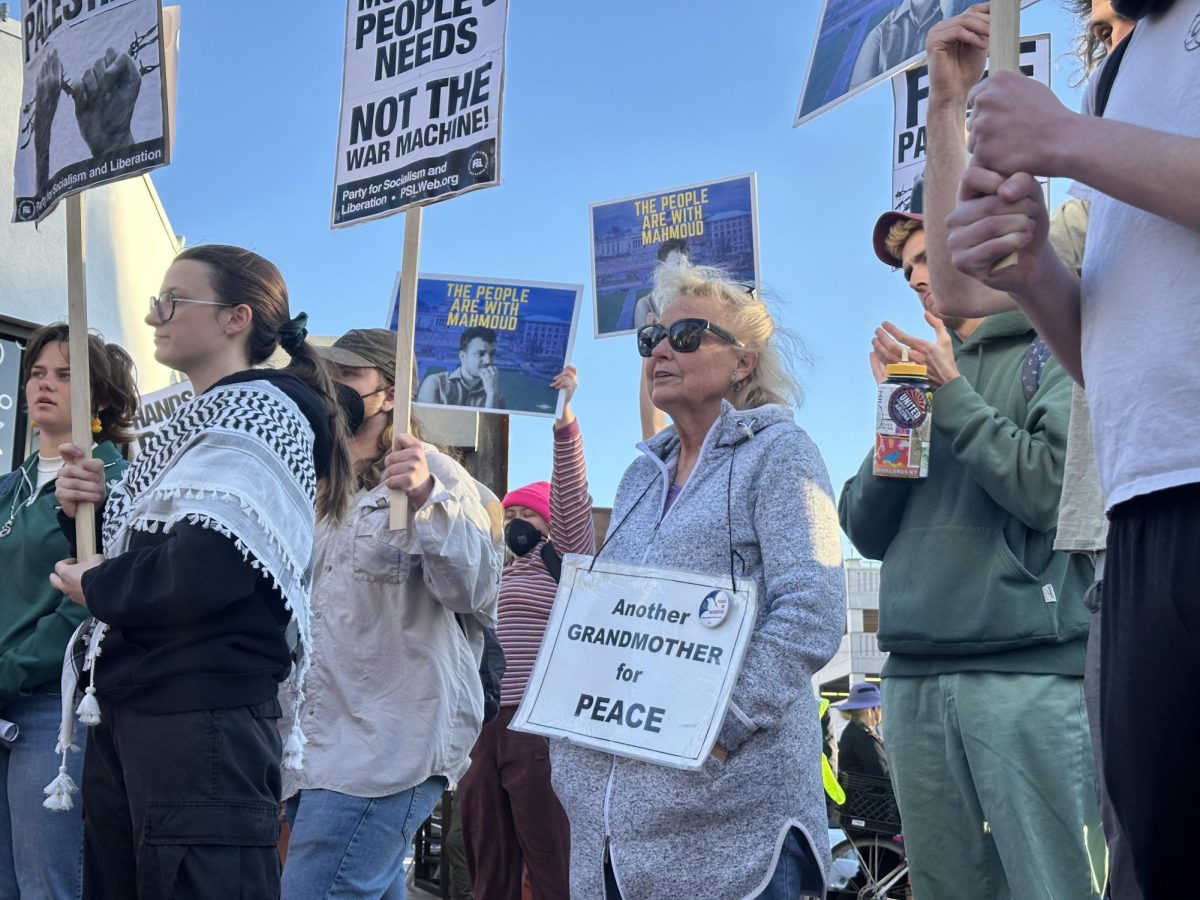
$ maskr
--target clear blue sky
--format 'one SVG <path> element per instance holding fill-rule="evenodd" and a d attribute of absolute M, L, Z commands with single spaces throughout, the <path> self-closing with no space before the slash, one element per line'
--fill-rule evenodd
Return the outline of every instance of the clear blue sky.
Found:
<path fill-rule="evenodd" d="M 924 334 L 916 296 L 870 252 L 869 230 L 890 199 L 891 85 L 880 85 L 796 130 L 791 125 L 820 12 L 819 1 L 611 0 L 599 3 L 510 0 L 500 186 L 433 205 L 424 213 L 423 271 L 589 284 L 588 203 L 751 171 L 757 171 L 763 280 L 780 297 L 779 319 L 807 343 L 814 365 L 799 371 L 808 396 L 797 419 L 819 444 L 836 489 L 856 470 L 873 437 L 874 384 L 866 362 L 872 330 L 884 317 Z M 182 33 L 174 161 L 153 176 L 175 230 L 188 241 L 243 244 L 275 260 L 287 277 L 294 311 L 308 311 L 313 333 L 336 334 L 352 327 L 383 325 L 402 246 L 403 215 L 335 231 L 329 228 L 345 14 L 342 0 L 180 0 Z M 589 286 L 573 355 L 582 382 L 574 404 L 584 432 L 592 491 L 596 504 L 610 506 L 621 472 L 634 456 L 639 433 L 636 397 L 638 361 L 631 337 L 594 341 Z M 1069 54 L 1076 26 L 1055 0 L 1044 0 L 1023 13 L 1023 34 L 1052 32 L 1053 87 L 1074 109 L 1076 61 Z M 549 477 L 551 440 L 547 421 L 516 418 L 511 429 L 510 485 Z"/>

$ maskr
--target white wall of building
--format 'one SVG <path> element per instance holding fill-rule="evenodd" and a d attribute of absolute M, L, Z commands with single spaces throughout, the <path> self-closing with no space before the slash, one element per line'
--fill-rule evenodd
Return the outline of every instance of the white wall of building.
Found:
<path fill-rule="evenodd" d="M 877 616 L 880 568 L 878 563 L 850 557 L 843 562 L 847 581 L 847 624 L 838 651 L 828 664 L 815 675 L 814 681 L 819 691 L 836 683 L 840 686 L 842 678 L 846 680 L 846 686 L 879 676 L 886 654 L 879 650 L 874 631 L 866 626 L 869 611 Z"/>

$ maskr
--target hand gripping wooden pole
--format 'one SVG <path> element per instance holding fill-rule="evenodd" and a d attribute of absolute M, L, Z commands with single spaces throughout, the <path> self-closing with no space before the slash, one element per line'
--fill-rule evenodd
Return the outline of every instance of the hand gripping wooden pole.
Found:
<path fill-rule="evenodd" d="M 74 193 L 65 199 L 66 220 L 69 357 L 71 380 L 71 441 L 90 457 L 94 437 L 91 430 L 92 415 L 86 295 L 86 266 L 85 231 L 83 218 L 84 200 L 82 193 Z M 78 503 L 75 516 L 77 549 L 77 559 L 84 560 L 97 552 L 93 503 Z"/>
<path fill-rule="evenodd" d="M 991 0 L 989 38 L 989 72 L 1002 71 L 1019 71 L 1020 20 L 1020 0 Z M 994 273 L 1017 264 L 1019 255 L 1014 251 L 994 264 L 990 270 Z"/>
<path fill-rule="evenodd" d="M 393 434 L 406 433 L 410 430 L 413 366 L 414 331 L 422 215 L 422 206 L 412 206 L 406 211 L 397 316 L 395 404 L 393 414 Z M 409 498 L 403 491 L 392 489 L 390 493 L 390 530 L 402 530 L 408 527 Z"/>

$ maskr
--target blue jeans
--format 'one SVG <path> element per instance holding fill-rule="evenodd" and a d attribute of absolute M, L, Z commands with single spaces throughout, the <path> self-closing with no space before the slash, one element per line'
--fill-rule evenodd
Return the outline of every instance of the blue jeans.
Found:
<path fill-rule="evenodd" d="M 45 810 L 43 788 L 57 776 L 60 759 L 54 752 L 61 715 L 61 701 L 57 695 L 42 694 L 13 700 L 0 710 L 0 717 L 17 723 L 21 734 L 11 746 L 0 746 L 0 900 L 35 897 L 50 900 L 66 900 L 80 897 L 83 847 L 83 829 L 79 794 L 73 795 L 74 809 L 63 813 Z M 77 785 L 81 783 L 83 753 L 68 753 L 68 772 Z M 76 727 L 76 744 L 84 746 L 86 729 Z"/>
<path fill-rule="evenodd" d="M 759 900 L 795 900 L 808 897 L 819 898 L 823 896 L 822 890 L 823 880 L 822 873 L 802 832 L 793 827 L 788 831 L 776 868 L 768 885 L 759 896 Z"/>
<path fill-rule="evenodd" d="M 361 798 L 325 789 L 304 790 L 287 800 L 286 811 L 292 830 L 282 880 L 282 900 L 341 900 L 351 898 L 402 900 L 405 896 L 403 861 L 416 831 L 431 813 L 447 784 L 444 778 L 434 776 L 409 790 L 379 798 Z"/>

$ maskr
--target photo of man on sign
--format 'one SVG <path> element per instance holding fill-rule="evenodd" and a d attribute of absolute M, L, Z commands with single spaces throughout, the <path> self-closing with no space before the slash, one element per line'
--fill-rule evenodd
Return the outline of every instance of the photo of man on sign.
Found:
<path fill-rule="evenodd" d="M 504 408 L 504 401 L 499 388 L 499 374 L 495 364 L 497 337 L 495 330 L 477 325 L 464 331 L 460 339 L 459 357 L 460 363 L 458 368 L 429 375 L 424 378 L 417 393 L 417 402 L 444 405 L 486 408 Z"/>

